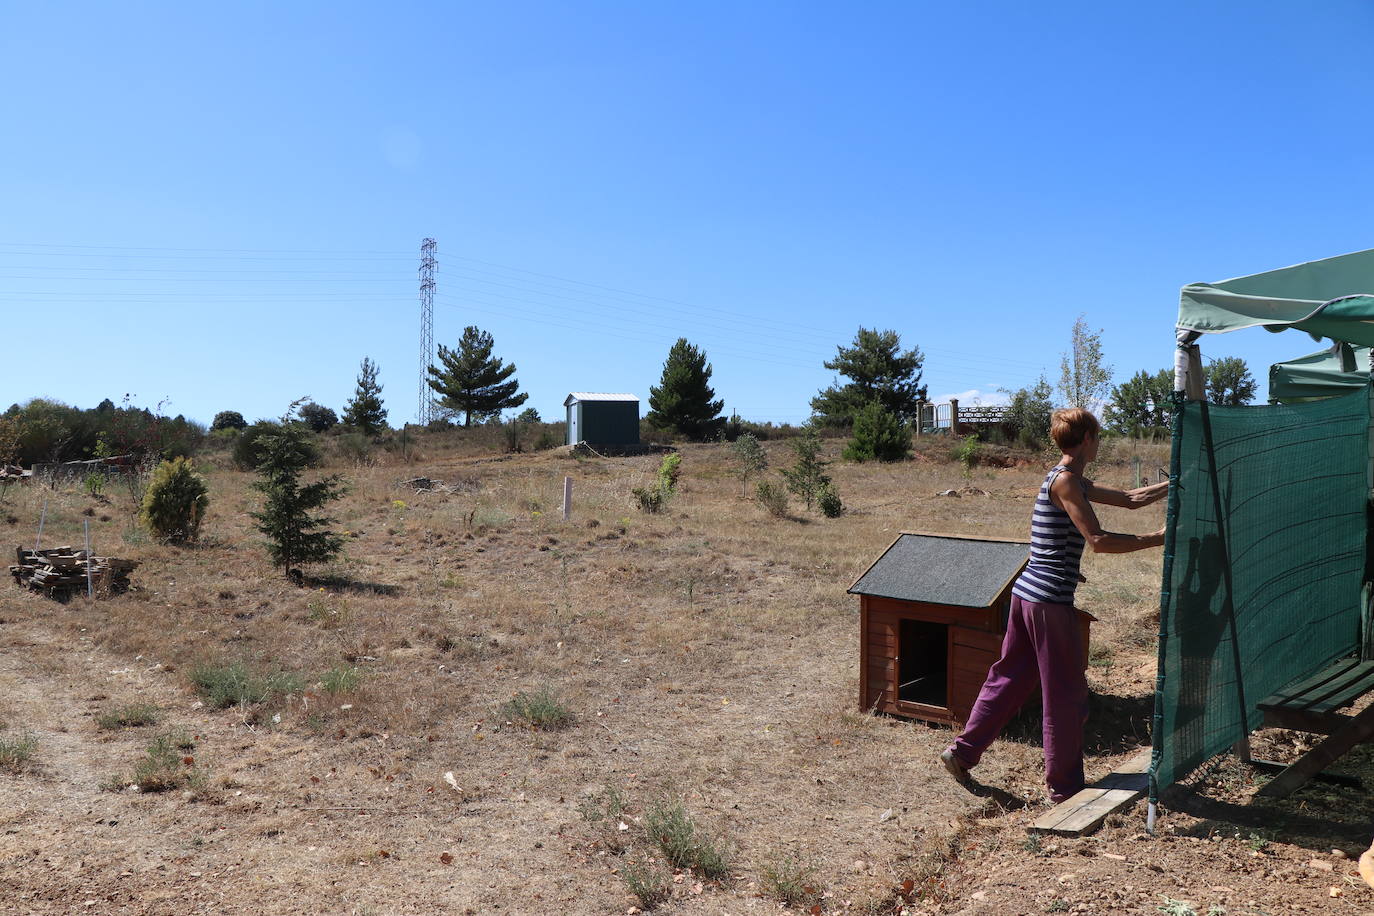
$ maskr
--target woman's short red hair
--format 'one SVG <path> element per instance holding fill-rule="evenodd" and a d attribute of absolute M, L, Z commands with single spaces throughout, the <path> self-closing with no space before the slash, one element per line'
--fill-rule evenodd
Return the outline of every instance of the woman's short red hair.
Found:
<path fill-rule="evenodd" d="M 1100 423 L 1090 411 L 1080 407 L 1070 407 L 1057 410 L 1052 414 L 1050 429 L 1051 436 L 1057 446 L 1064 451 L 1077 447 L 1090 435 L 1100 434 Z"/>

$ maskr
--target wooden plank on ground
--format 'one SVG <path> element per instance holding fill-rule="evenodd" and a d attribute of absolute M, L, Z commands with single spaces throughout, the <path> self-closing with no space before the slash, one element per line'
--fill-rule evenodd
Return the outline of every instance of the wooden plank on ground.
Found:
<path fill-rule="evenodd" d="M 1093 786 L 1086 788 L 1053 808 L 1030 825 L 1029 830 L 1075 836 L 1086 834 L 1097 828 L 1108 816 L 1133 804 L 1145 795 L 1148 788 L 1148 771 L 1151 755 L 1150 749 L 1144 749 Z"/>

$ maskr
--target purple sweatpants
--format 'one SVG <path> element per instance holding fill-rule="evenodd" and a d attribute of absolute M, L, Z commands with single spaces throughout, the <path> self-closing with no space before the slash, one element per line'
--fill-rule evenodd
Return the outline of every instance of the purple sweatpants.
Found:
<path fill-rule="evenodd" d="M 1083 728 L 1087 715 L 1087 686 L 1082 664 L 1082 637 L 1077 613 L 1071 605 L 1029 602 L 1013 595 L 1000 659 L 991 668 L 963 730 L 952 746 L 955 755 L 967 768 L 976 765 L 984 752 L 1039 684 L 1043 703 L 1043 741 L 1047 784 L 1054 800 L 1062 800 L 1083 788 Z"/>

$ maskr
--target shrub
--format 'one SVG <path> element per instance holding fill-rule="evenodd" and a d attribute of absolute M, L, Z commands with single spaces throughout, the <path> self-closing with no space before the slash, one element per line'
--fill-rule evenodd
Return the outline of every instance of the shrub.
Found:
<path fill-rule="evenodd" d="M 371 460 L 373 449 L 372 440 L 362 432 L 350 429 L 337 438 L 337 452 L 346 460 L 358 465 L 367 464 Z"/>
<path fill-rule="evenodd" d="M 510 720 L 524 723 L 531 728 L 556 729 L 571 724 L 573 718 L 571 712 L 549 688 L 544 687 L 532 692 L 519 692 L 500 708 L 500 714 Z"/>
<path fill-rule="evenodd" d="M 98 714 L 96 721 L 99 727 L 107 730 L 156 724 L 160 718 L 160 711 L 155 705 L 148 703 L 140 703 L 113 707 Z"/>
<path fill-rule="evenodd" d="M 817 497 L 817 505 L 823 515 L 828 518 L 836 518 L 843 514 L 844 506 L 840 497 L 831 484 L 827 483 L 820 490 Z"/>
<path fill-rule="evenodd" d="M 243 429 L 233 443 L 232 459 L 236 467 L 241 470 L 256 470 L 264 457 L 263 438 L 281 434 L 285 427 L 279 422 L 263 420 Z M 304 466 L 312 466 L 318 463 L 320 455 L 314 443 L 303 437 L 301 445 L 308 457 Z"/>
<path fill-rule="evenodd" d="M 194 758 L 185 752 L 194 750 L 194 742 L 183 732 L 173 732 L 157 736 L 146 748 L 144 757 L 136 763 L 130 778 L 112 781 L 115 786 L 124 783 L 135 785 L 141 792 L 159 792 L 182 788 L 202 788 L 205 780 L 205 769 L 196 767 Z"/>
<path fill-rule="evenodd" d="M 963 475 L 967 481 L 972 478 L 972 470 L 976 463 L 981 447 L 977 435 L 968 435 L 962 439 L 959 445 L 955 450 L 954 455 L 963 467 Z"/>
<path fill-rule="evenodd" d="M 228 410 L 217 413 L 213 419 L 210 429 L 211 432 L 226 429 L 242 430 L 248 425 L 242 415 L 237 411 Z"/>
<path fill-rule="evenodd" d="M 788 499 L 787 492 L 783 487 L 767 481 L 760 481 L 757 486 L 756 492 L 758 501 L 773 517 L 780 518 L 786 517 L 788 513 Z"/>
<path fill-rule="evenodd" d="M 208 502 L 208 493 L 205 481 L 195 470 L 189 459 L 179 457 L 159 463 L 144 493 L 140 518 L 153 536 L 164 541 L 179 543 L 196 541 Z"/>
<path fill-rule="evenodd" d="M 843 453 L 844 459 L 859 462 L 873 460 L 884 462 L 903 460 L 910 456 L 911 433 L 905 422 L 897 415 L 884 409 L 880 402 L 875 401 L 866 405 L 855 414 L 851 438 Z"/>
<path fill-rule="evenodd" d="M 1034 386 L 1007 393 L 1011 395 L 1006 421 L 1016 432 L 1016 440 L 1025 447 L 1041 448 L 1050 443 L 1050 421 L 1053 410 L 1052 397 L 1052 388 L 1042 375 Z"/>
<path fill-rule="evenodd" d="M 326 431 L 338 424 L 338 417 L 332 409 L 309 401 L 298 408 L 298 414 L 300 418 L 313 432 L 320 433 Z"/>
<path fill-rule="evenodd" d="M 543 451 L 558 447 L 563 444 L 563 440 L 558 436 L 554 428 L 548 425 L 542 425 L 541 431 L 535 441 L 533 447 L 533 451 Z"/>
<path fill-rule="evenodd" d="M 641 510 L 651 513 L 657 513 L 661 511 L 675 492 L 680 473 L 681 456 L 675 452 L 665 455 L 657 472 L 654 486 L 647 488 L 631 488 Z"/>
<path fill-rule="evenodd" d="M 107 476 L 102 472 L 93 472 L 86 475 L 83 480 L 83 488 L 91 497 L 99 497 L 108 481 Z"/>

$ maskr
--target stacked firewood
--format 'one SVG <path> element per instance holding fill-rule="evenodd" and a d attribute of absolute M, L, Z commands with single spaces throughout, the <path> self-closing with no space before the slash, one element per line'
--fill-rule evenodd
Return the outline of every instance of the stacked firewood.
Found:
<path fill-rule="evenodd" d="M 99 593 L 125 592 L 129 586 L 129 573 L 139 565 L 137 561 L 89 555 L 86 551 L 64 546 L 43 550 L 16 549 L 17 563 L 8 567 L 16 583 L 58 598 L 64 598 L 86 589 L 89 580 L 93 589 Z"/>

